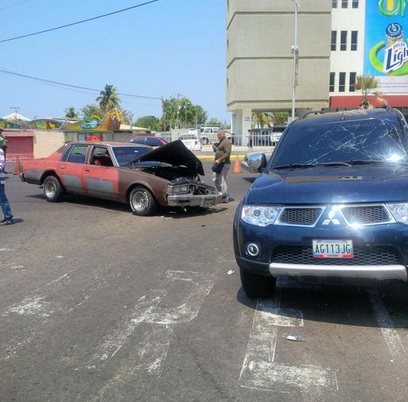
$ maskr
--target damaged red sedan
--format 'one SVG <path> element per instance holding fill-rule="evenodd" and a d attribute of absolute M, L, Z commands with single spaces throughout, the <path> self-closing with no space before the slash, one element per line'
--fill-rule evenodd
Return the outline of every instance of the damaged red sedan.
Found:
<path fill-rule="evenodd" d="M 63 201 L 65 194 L 77 194 L 129 204 L 134 214 L 141 216 L 153 215 L 159 207 L 193 207 L 208 208 L 222 201 L 215 188 L 201 181 L 200 176 L 205 175 L 201 161 L 180 141 L 174 141 L 154 150 L 150 147 L 138 144 L 98 142 L 75 142 L 65 145 L 46 158 L 24 161 L 22 167 L 21 180 L 28 183 L 42 186 L 45 198 L 51 202 Z"/>

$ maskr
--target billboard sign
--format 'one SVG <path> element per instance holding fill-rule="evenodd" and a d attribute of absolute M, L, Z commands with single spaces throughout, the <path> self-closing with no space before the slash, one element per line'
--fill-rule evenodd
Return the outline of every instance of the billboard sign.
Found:
<path fill-rule="evenodd" d="M 366 6 L 364 75 L 372 75 L 378 78 L 380 85 L 380 90 L 388 93 L 392 92 L 399 93 L 408 91 L 408 46 L 407 42 L 408 30 L 407 18 L 408 8 L 408 0 L 366 0 Z"/>

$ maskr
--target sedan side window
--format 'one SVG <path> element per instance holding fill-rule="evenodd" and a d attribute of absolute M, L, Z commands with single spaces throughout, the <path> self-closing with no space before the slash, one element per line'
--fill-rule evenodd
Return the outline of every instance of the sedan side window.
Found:
<path fill-rule="evenodd" d="M 72 145 L 72 146 L 68 148 L 66 152 L 64 154 L 61 160 L 64 161 L 74 163 L 80 163 L 80 164 L 85 162 L 85 157 L 88 147 L 87 145 Z"/>
<path fill-rule="evenodd" d="M 109 154 L 107 149 L 103 147 L 95 147 L 93 150 L 91 158 L 91 164 L 93 164 L 99 166 L 113 166 L 112 160 Z"/>

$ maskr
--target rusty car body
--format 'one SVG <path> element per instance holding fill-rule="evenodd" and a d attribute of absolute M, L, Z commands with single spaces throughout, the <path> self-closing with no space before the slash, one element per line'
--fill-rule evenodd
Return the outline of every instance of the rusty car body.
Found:
<path fill-rule="evenodd" d="M 129 204 L 134 214 L 142 216 L 153 215 L 159 207 L 194 207 L 207 208 L 221 202 L 221 198 L 214 187 L 208 185 L 199 178 L 205 173 L 201 161 L 179 141 L 174 141 L 154 150 L 146 145 L 127 143 L 90 142 L 71 142 L 60 148 L 48 157 L 24 161 L 20 175 L 22 181 L 43 187 L 44 197 L 51 202 L 63 201 L 65 194 L 76 194 L 110 200 L 122 203 Z"/>

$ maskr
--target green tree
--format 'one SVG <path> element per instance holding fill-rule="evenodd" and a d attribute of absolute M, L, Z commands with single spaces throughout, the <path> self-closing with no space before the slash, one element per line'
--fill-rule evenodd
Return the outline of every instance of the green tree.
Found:
<path fill-rule="evenodd" d="M 211 127 L 220 127 L 221 125 L 221 124 L 219 120 L 215 118 L 211 118 L 207 121 L 206 121 L 205 125 Z"/>
<path fill-rule="evenodd" d="M 197 127 L 197 128 L 204 125 L 207 119 L 207 113 L 201 106 L 197 105 L 193 105 L 192 110 L 192 126 Z"/>
<path fill-rule="evenodd" d="M 93 118 L 97 117 L 100 121 L 102 119 L 103 115 L 103 113 L 100 108 L 96 105 L 86 105 L 81 111 L 82 114 L 85 119 Z"/>
<path fill-rule="evenodd" d="M 69 107 L 64 110 L 65 112 L 65 117 L 68 118 L 73 119 L 78 118 L 78 113 L 76 112 L 74 107 Z"/>
<path fill-rule="evenodd" d="M 289 114 L 286 112 L 277 112 L 273 113 L 267 112 L 252 112 L 252 128 L 270 128 L 273 126 L 285 126 L 287 123 Z"/>
<path fill-rule="evenodd" d="M 355 88 L 360 91 L 361 91 L 362 96 L 362 100 L 360 104 L 360 108 L 364 109 L 373 108 L 368 99 L 368 96 L 373 90 L 377 88 L 379 83 L 377 78 L 373 76 L 358 75 L 356 78 Z"/>
<path fill-rule="evenodd" d="M 123 123 L 127 125 L 132 125 L 133 115 L 134 114 L 130 111 L 126 110 L 121 110 L 123 118 Z"/>
<path fill-rule="evenodd" d="M 138 118 L 134 124 L 138 127 L 146 128 L 152 131 L 160 131 L 162 127 L 160 119 L 154 116 L 145 116 Z"/>
<path fill-rule="evenodd" d="M 178 98 L 171 97 L 168 99 L 163 99 L 162 104 L 163 112 L 161 122 L 162 129 L 165 131 L 175 127 L 183 128 L 194 127 L 202 125 L 205 123 L 207 116 L 206 112 L 202 108 L 201 106 L 193 105 L 189 99 L 184 97 Z"/>
<path fill-rule="evenodd" d="M 288 121 L 289 115 L 289 113 L 287 112 L 276 112 L 274 113 L 273 114 L 273 122 L 274 126 L 283 127 L 281 126 L 286 126 Z"/>
<path fill-rule="evenodd" d="M 120 105 L 121 101 L 116 89 L 113 85 L 109 85 L 107 84 L 104 89 L 96 99 L 96 102 L 98 102 L 100 109 L 105 113 L 114 109 L 120 110 Z"/>
<path fill-rule="evenodd" d="M 253 125 L 252 123 L 252 128 L 262 128 L 267 127 L 269 128 L 274 125 L 273 120 L 273 115 L 272 113 L 260 112 L 252 112 L 252 119 Z"/>

